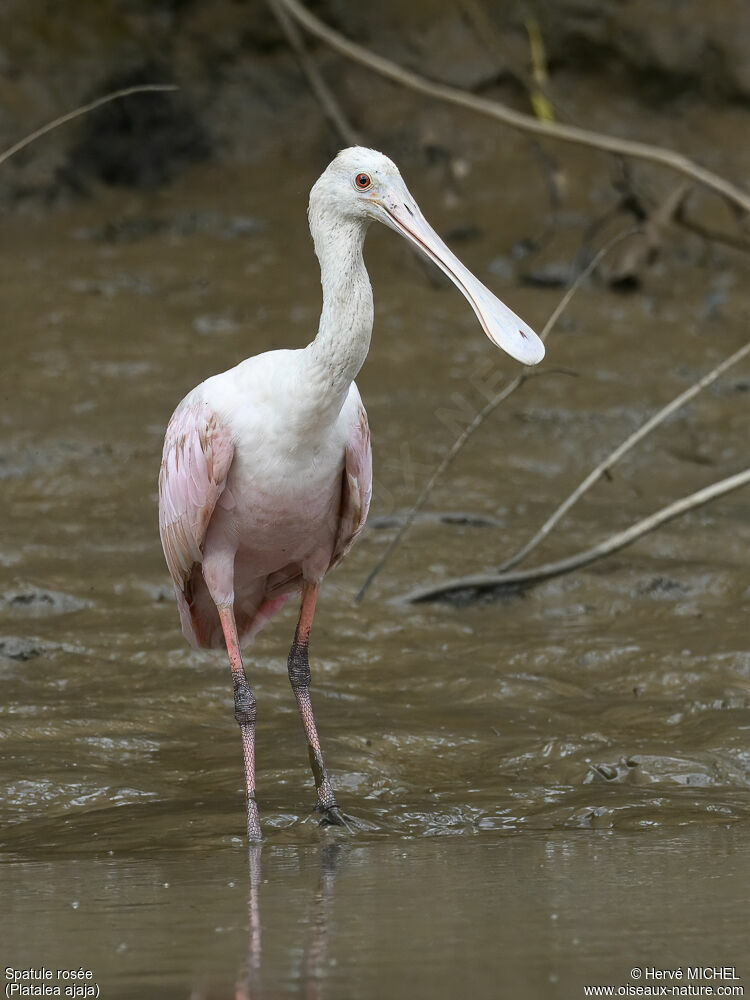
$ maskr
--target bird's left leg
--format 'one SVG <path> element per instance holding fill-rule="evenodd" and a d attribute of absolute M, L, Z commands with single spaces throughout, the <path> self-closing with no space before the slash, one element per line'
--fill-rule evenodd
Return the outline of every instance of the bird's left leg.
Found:
<path fill-rule="evenodd" d="M 300 614 L 294 638 L 288 658 L 288 670 L 290 682 L 296 699 L 307 741 L 310 762 L 316 786 L 318 799 L 316 809 L 323 814 L 324 822 L 335 825 L 349 826 L 336 803 L 333 791 L 324 763 L 311 703 L 310 690 L 311 678 L 308 655 L 309 638 L 320 584 L 304 583 L 303 587 Z"/>

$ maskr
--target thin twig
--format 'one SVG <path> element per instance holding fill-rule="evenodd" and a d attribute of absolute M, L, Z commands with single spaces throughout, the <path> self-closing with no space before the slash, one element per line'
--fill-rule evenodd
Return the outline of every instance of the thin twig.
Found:
<path fill-rule="evenodd" d="M 279 23 L 307 79 L 311 89 L 319 102 L 324 113 L 346 147 L 360 144 L 359 136 L 348 120 L 332 92 L 306 48 L 303 39 L 294 22 L 278 0 L 267 0 L 267 4 Z"/>
<path fill-rule="evenodd" d="M 147 84 L 145 85 L 137 85 L 112 92 L 107 94 L 54 119 L 25 137 L 0 154 L 0 165 L 24 148 L 47 133 L 66 123 L 79 117 L 109 102 L 139 93 L 165 91 L 174 91 L 179 89 L 176 85 L 166 84 Z"/>
<path fill-rule="evenodd" d="M 431 475 L 393 538 L 376 564 L 368 575 L 355 598 L 355 603 L 360 603 L 370 586 L 402 539 L 429 496 L 436 482 L 452 462 L 469 438 L 496 408 L 529 378 L 531 372 L 527 369 L 514 378 L 487 403 L 460 434 Z M 542 340 L 546 340 L 576 291 L 597 266 L 605 255 L 624 239 L 641 231 L 636 227 L 616 235 L 597 253 L 587 266 L 577 277 L 560 301 L 548 320 L 540 336 Z"/>
<path fill-rule="evenodd" d="M 656 413 L 624 441 L 590 472 L 576 488 L 558 507 L 534 536 L 517 552 L 499 566 L 497 572 L 502 573 L 523 561 L 528 555 L 549 533 L 555 525 L 592 485 L 638 443 L 676 411 L 715 381 L 727 370 L 750 353 L 750 342 L 748 342 Z"/>
<path fill-rule="evenodd" d="M 609 537 L 597 545 L 564 559 L 528 570 L 461 577 L 446 581 L 438 585 L 415 591 L 404 597 L 410 603 L 424 602 L 441 598 L 464 591 L 489 591 L 504 587 L 518 587 L 529 586 L 550 578 L 570 572 L 604 557 L 630 544 L 666 522 L 714 499 L 750 483 L 750 467 L 741 472 L 712 484 L 672 503 L 628 528 Z"/>
<path fill-rule="evenodd" d="M 402 67 L 360 45 L 353 43 L 318 19 L 296 0 L 278 0 L 298 23 L 341 54 L 416 92 L 481 113 L 523 131 L 659 164 L 684 175 L 715 191 L 745 211 L 750 213 L 750 194 L 732 183 L 677 152 L 644 142 L 632 141 L 557 122 L 541 121 L 532 116 L 511 109 L 501 103 L 442 84 L 433 83 L 417 73 Z"/>

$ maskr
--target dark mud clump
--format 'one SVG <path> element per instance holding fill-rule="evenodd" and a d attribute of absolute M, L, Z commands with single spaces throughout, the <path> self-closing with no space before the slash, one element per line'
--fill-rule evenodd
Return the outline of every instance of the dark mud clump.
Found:
<path fill-rule="evenodd" d="M 110 185 L 154 189 L 171 180 L 187 166 L 207 159 L 211 153 L 211 141 L 198 116 L 183 92 L 154 92 L 135 94 L 110 103 L 86 116 L 82 135 L 71 151 L 64 174 L 74 187 L 80 187 L 90 178 Z M 97 90 L 95 97 L 137 85 L 171 82 L 169 71 L 163 67 L 147 64 L 135 71 L 109 77 Z"/>
<path fill-rule="evenodd" d="M 81 610 L 88 606 L 88 602 L 68 594 L 30 586 L 13 590 L 0 594 L 0 611 L 10 612 L 22 616 L 39 616 L 64 614 Z"/>

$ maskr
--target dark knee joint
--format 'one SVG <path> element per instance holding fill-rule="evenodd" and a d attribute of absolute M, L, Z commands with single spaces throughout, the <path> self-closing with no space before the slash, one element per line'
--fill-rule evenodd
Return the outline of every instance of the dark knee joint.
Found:
<path fill-rule="evenodd" d="M 288 670 L 290 682 L 293 689 L 310 686 L 311 676 L 309 665 L 307 645 L 301 645 L 295 640 L 292 645 L 288 659 Z"/>
<path fill-rule="evenodd" d="M 236 686 L 234 690 L 235 718 L 239 725 L 250 725 L 254 726 L 256 722 L 256 701 L 249 686 Z"/>

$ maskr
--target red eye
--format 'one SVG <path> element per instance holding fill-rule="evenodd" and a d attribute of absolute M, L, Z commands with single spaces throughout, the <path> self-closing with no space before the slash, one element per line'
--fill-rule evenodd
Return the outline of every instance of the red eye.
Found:
<path fill-rule="evenodd" d="M 355 178 L 355 184 L 358 189 L 363 190 L 368 189 L 371 185 L 371 179 L 369 175 L 365 173 L 359 173 Z"/>

